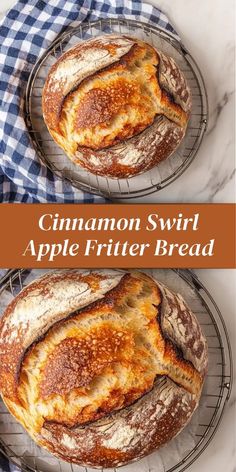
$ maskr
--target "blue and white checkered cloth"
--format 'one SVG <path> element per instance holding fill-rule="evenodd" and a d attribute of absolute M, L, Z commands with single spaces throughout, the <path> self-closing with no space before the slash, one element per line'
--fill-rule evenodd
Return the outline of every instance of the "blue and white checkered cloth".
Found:
<path fill-rule="evenodd" d="M 46 166 L 41 163 L 33 146 L 25 124 L 23 106 L 24 92 L 30 72 L 37 59 L 42 55 L 59 33 L 63 31 L 70 25 L 77 25 L 84 21 L 105 18 L 121 18 L 136 19 L 147 23 L 151 22 L 169 31 L 178 37 L 165 15 L 158 9 L 139 0 L 35 0 L 20 0 L 7 14 L 0 24 L 0 185 L 0 202 L 24 202 L 28 203 L 41 202 L 75 203 L 104 201 L 99 197 L 95 197 L 78 190 L 67 181 L 63 181 L 52 173 Z"/>

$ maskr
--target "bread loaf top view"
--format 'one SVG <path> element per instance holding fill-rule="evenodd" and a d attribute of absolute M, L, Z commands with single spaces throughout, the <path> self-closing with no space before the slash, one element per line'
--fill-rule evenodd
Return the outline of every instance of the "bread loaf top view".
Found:
<path fill-rule="evenodd" d="M 198 405 L 207 368 L 207 348 L 206 341 L 196 318 L 180 295 L 174 293 L 150 276 L 136 271 L 94 271 L 64 270 L 47 273 L 24 288 L 8 306 L 0 322 L 0 391 L 6 406 L 36 442 L 64 460 L 82 465 L 96 467 L 115 467 L 137 460 L 164 445 L 179 433 L 186 425 Z"/>
<path fill-rule="evenodd" d="M 115 178 L 128 178 L 148 170 L 172 154 L 180 143 L 185 134 L 191 110 L 191 93 L 183 74 L 174 60 L 145 42 L 131 37 L 114 34 L 101 36 L 77 44 L 63 54 L 50 70 L 44 87 L 42 100 L 44 120 L 51 135 L 72 161 L 95 174 Z"/>

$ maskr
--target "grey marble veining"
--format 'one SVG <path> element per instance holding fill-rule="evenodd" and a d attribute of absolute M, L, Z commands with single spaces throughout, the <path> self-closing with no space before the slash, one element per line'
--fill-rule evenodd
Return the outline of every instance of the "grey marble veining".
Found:
<path fill-rule="evenodd" d="M 154 0 L 150 2 L 159 7 L 168 14 L 169 18 L 179 33 L 184 43 L 197 62 L 202 72 L 206 85 L 209 103 L 209 119 L 208 128 L 201 147 L 194 161 L 186 172 L 175 182 L 170 186 L 153 196 L 148 197 L 148 201 L 159 202 L 233 202 L 235 198 L 235 162 L 234 155 L 235 151 L 234 142 L 235 127 L 234 116 L 235 87 L 234 78 L 234 11 L 235 5 L 234 0 L 227 0 L 226 2 L 209 0 L 195 3 L 195 0 Z"/>

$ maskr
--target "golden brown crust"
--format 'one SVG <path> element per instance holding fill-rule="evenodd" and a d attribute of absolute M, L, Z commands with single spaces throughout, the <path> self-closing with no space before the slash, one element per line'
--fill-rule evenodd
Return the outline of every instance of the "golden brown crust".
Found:
<path fill-rule="evenodd" d="M 122 411 L 124 421 L 116 426 L 121 439 L 119 446 L 122 444 L 123 448 L 112 449 L 107 445 L 112 443 L 112 438 L 115 434 L 113 420 L 109 418 L 102 422 L 98 422 L 85 429 L 77 429 L 72 432 L 60 425 L 53 423 L 46 423 L 44 426 L 45 446 L 55 455 L 68 462 L 68 445 L 71 444 L 70 455 L 70 461 L 77 464 L 79 455 L 81 464 L 93 467 L 100 467 L 111 468 L 124 465 L 146 456 L 167 443 L 171 439 L 176 436 L 181 429 L 185 426 L 196 406 L 196 402 L 194 398 L 186 397 L 180 389 L 173 399 L 170 394 L 171 386 L 167 381 L 166 385 L 161 387 L 162 395 L 171 396 L 166 410 L 160 403 L 158 413 L 159 414 L 158 423 L 155 419 L 157 411 L 157 405 L 159 401 L 155 389 L 136 404 Z M 88 447 L 91 438 L 96 435 L 96 447 Z M 183 402 L 187 403 L 183 411 Z M 129 425 L 126 430 L 125 425 Z M 134 410 L 136 407 L 136 415 Z M 127 437 L 129 433 L 131 437 Z"/>
<path fill-rule="evenodd" d="M 122 46 L 115 41 L 106 41 L 101 43 L 100 39 L 87 40 L 86 43 L 80 43 L 63 54 L 59 59 L 52 67 L 46 81 L 43 94 L 43 99 L 42 103 L 43 107 L 44 118 L 50 129 L 59 131 L 60 117 L 62 110 L 62 106 L 65 99 L 73 90 L 77 86 L 84 82 L 92 73 L 93 76 L 97 69 L 85 63 L 85 74 L 81 73 L 80 67 L 76 68 L 75 62 L 84 61 L 86 62 L 86 53 L 92 50 L 101 50 L 101 55 L 99 57 L 101 69 L 107 68 L 109 63 L 113 63 L 122 55 L 133 46 L 129 45 L 124 50 Z M 57 72 L 64 63 L 65 65 L 65 71 L 63 69 L 57 80 Z M 75 76 L 75 80 L 68 80 L 68 77 L 71 76 L 71 68 Z M 92 61 L 92 55 L 88 62 Z"/>
<path fill-rule="evenodd" d="M 82 273 L 75 270 L 69 271 L 62 271 L 47 275 L 34 281 L 22 290 L 19 294 L 8 306 L 4 314 L 0 320 L 0 330 L 1 334 L 0 345 L 0 370 L 5 374 L 0 376 L 0 391 L 14 398 L 18 401 L 16 392 L 21 364 L 28 349 L 35 341 L 40 339 L 43 334 L 54 324 L 68 316 L 75 310 L 103 296 L 107 289 L 113 287 L 121 279 L 117 273 L 110 279 L 100 271 L 95 274 L 88 272 Z M 72 291 L 74 299 L 67 297 L 71 290 Z M 40 299 L 42 308 L 40 312 Z M 14 318 L 11 316 L 14 312 Z"/>
<path fill-rule="evenodd" d="M 185 133 L 191 109 L 190 93 L 185 80 L 178 67 L 171 58 L 168 58 L 143 41 L 128 37 L 116 35 L 100 37 L 78 45 L 63 55 L 52 68 L 48 76 L 43 93 L 43 110 L 45 122 L 52 136 L 74 162 L 96 174 L 114 177 L 129 177 L 148 169 L 170 155 L 181 141 Z M 76 72 L 72 80 L 70 68 Z M 149 141 L 150 152 L 147 151 L 146 142 Z M 88 66 L 90 60 L 93 65 Z"/>
<path fill-rule="evenodd" d="M 167 122 L 161 117 L 156 119 L 151 127 L 147 128 L 139 135 L 135 136 L 128 141 L 129 145 L 129 150 L 128 154 L 126 144 L 118 144 L 113 147 L 98 151 L 94 151 L 84 147 L 80 149 L 80 153 L 78 153 L 71 159 L 76 163 L 81 165 L 89 171 L 93 172 L 92 167 L 93 163 L 99 166 L 99 175 L 107 175 L 113 178 L 129 178 L 146 171 L 158 164 L 174 151 L 176 147 L 175 140 L 181 141 L 184 135 L 184 130 L 176 127 L 173 123 Z M 165 137 L 165 144 L 162 143 L 163 134 Z"/>
<path fill-rule="evenodd" d="M 102 330 L 95 329 L 90 331 L 89 336 L 84 336 L 79 338 L 71 337 L 63 339 L 49 356 L 44 367 L 42 379 L 40 383 L 40 394 L 42 398 L 46 398 L 53 394 L 65 394 L 76 388 L 87 387 L 95 376 L 100 374 L 103 370 L 113 362 L 121 362 L 125 357 L 124 353 L 130 349 L 131 338 L 122 330 L 117 331 L 108 327 L 104 326 Z"/>
<path fill-rule="evenodd" d="M 141 457 L 171 439 L 186 424 L 198 403 L 206 371 L 207 361 L 206 341 L 194 316 L 181 298 L 148 276 L 138 272 L 99 272 L 83 273 L 71 270 L 47 275 L 27 287 L 7 309 L 0 327 L 0 371 L 1 393 L 8 408 L 28 431 L 35 441 L 66 460 L 81 464 L 96 466 L 113 467 Z M 4 384 L 9 377 L 14 388 L 7 390 Z M 15 358 L 15 350 L 21 343 L 20 358 Z M 41 314 L 45 310 L 49 319 L 47 324 Z M 26 311 L 30 309 L 29 324 L 25 320 Z M 8 360 L 13 369 L 9 373 Z M 64 303 L 58 313 L 58 304 Z M 73 298 L 73 306 L 67 303 Z M 59 291 L 61 298 L 56 299 Z M 186 331 L 191 325 L 191 332 Z M 21 333 L 19 339 L 15 334 Z"/>

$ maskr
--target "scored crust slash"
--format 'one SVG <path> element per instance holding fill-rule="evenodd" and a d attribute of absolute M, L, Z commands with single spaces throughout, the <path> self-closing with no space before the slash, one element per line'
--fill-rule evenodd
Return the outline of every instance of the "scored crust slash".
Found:
<path fill-rule="evenodd" d="M 141 272 L 105 270 L 97 271 L 65 270 L 48 273 L 25 287 L 8 306 L 0 323 L 0 389 L 3 400 L 10 411 L 25 428 L 36 442 L 64 460 L 78 464 L 95 467 L 115 467 L 137 460 L 164 445 L 179 433 L 187 424 L 198 405 L 207 369 L 208 358 L 206 341 L 196 318 L 181 296 L 174 293 L 155 279 Z"/>
<path fill-rule="evenodd" d="M 133 37 L 114 34 L 97 37 L 76 45 L 62 55 L 52 67 L 45 83 L 42 102 L 44 119 L 51 136 L 73 162 L 95 174 L 115 178 L 129 178 L 150 169 L 171 155 L 180 144 L 185 134 L 191 111 L 191 93 L 183 74 L 174 60 L 145 42 Z"/>

